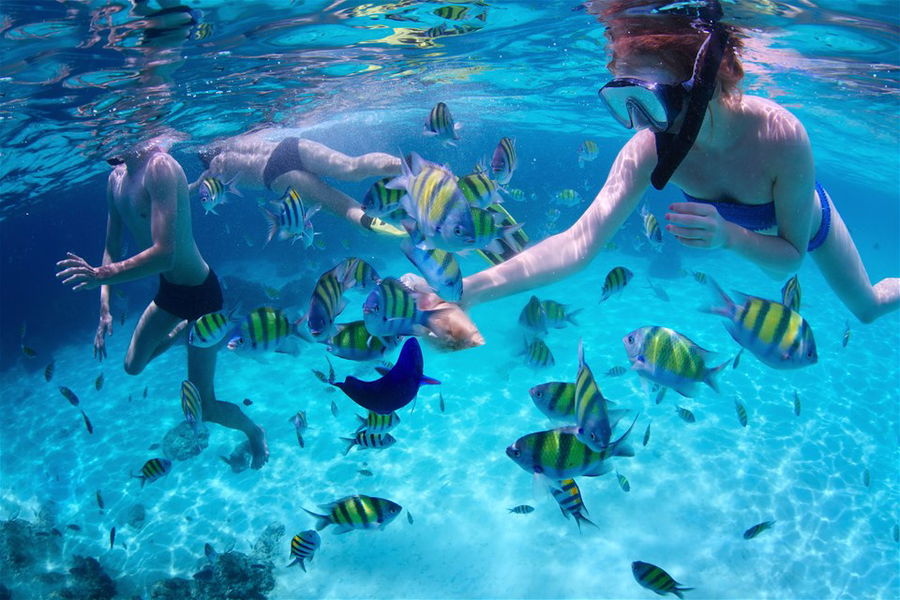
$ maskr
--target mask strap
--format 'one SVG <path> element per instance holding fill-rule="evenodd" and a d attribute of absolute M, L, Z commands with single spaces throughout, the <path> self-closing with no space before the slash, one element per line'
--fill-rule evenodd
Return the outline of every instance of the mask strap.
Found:
<path fill-rule="evenodd" d="M 717 24 L 704 42 L 695 61 L 695 70 L 687 107 L 682 127 L 677 134 L 655 133 L 658 162 L 651 175 L 651 184 L 658 190 L 662 189 L 691 149 L 701 128 L 707 107 L 715 91 L 715 80 L 728 42 L 729 34 L 722 26 Z"/>

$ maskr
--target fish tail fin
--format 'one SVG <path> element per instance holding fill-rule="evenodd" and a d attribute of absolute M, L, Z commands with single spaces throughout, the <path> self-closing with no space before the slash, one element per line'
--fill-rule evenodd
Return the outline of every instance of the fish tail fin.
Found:
<path fill-rule="evenodd" d="M 264 208 L 260 209 L 267 222 L 268 226 L 267 233 L 266 245 L 280 232 L 280 216 Z"/>
<path fill-rule="evenodd" d="M 340 440 L 347 442 L 347 447 L 344 449 L 343 454 L 345 457 L 356 444 L 355 438 L 340 437 Z"/>
<path fill-rule="evenodd" d="M 579 511 L 574 513 L 573 514 L 580 533 L 582 532 L 581 525 L 583 522 L 599 529 L 599 527 L 589 519 L 586 517 Z"/>
<path fill-rule="evenodd" d="M 321 530 L 332 522 L 330 517 L 327 515 L 318 514 L 301 507 L 304 511 L 317 519 L 315 526 L 316 530 Z"/>
<path fill-rule="evenodd" d="M 440 381 L 433 378 L 427 376 L 423 374 L 420 381 L 420 385 L 440 385 L 441 383 Z"/>
<path fill-rule="evenodd" d="M 578 359 L 579 367 L 584 366 L 584 357 L 583 340 L 579 338 L 578 351 Z"/>
<path fill-rule="evenodd" d="M 503 241 L 509 246 L 514 248 L 516 243 L 515 234 L 522 229 L 524 223 L 517 223 L 512 225 L 502 226 L 500 229 Z"/>
<path fill-rule="evenodd" d="M 711 369 L 708 369 L 704 377 L 704 382 L 712 388 L 717 393 L 721 393 L 716 378 L 719 373 L 728 366 L 732 364 L 732 359 L 729 359 L 718 366 Z"/>
<path fill-rule="evenodd" d="M 575 317 L 578 313 L 582 312 L 583 309 L 578 309 L 576 310 L 571 312 L 566 315 L 566 321 L 567 321 L 576 326 L 579 326 L 579 324 L 575 318 Z"/>
<path fill-rule="evenodd" d="M 681 593 L 695 589 L 696 588 L 690 587 L 685 587 L 677 586 L 672 589 L 672 593 L 679 598 L 683 600 L 684 596 Z"/>
<path fill-rule="evenodd" d="M 236 173 L 230 180 L 225 183 L 227 193 L 235 195 L 239 197 L 243 197 L 242 192 L 236 187 L 235 182 L 239 177 L 240 173 Z M 221 203 L 225 204 L 225 199 L 224 197 Z"/>
<path fill-rule="evenodd" d="M 708 277 L 707 281 L 710 288 L 714 295 L 715 300 L 719 301 L 719 304 L 713 304 L 700 310 L 708 313 L 717 315 L 732 319 L 737 311 L 737 306 L 727 294 L 712 277 Z"/>

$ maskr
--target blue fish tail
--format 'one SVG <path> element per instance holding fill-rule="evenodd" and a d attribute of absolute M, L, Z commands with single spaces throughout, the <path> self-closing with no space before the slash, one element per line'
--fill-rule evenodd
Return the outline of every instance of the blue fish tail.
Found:
<path fill-rule="evenodd" d="M 708 283 L 714 295 L 716 300 L 720 301 L 720 304 L 714 304 L 702 309 L 705 312 L 722 316 L 727 318 L 733 320 L 737 311 L 737 306 L 712 277 L 708 277 Z"/>
<path fill-rule="evenodd" d="M 304 511 L 318 519 L 315 526 L 316 530 L 321 530 L 328 525 L 332 523 L 331 518 L 327 515 L 318 514 L 301 507 Z"/>
<path fill-rule="evenodd" d="M 717 382 L 716 377 L 719 373 L 729 365 L 732 364 L 732 359 L 728 359 L 728 360 L 716 367 L 707 370 L 704 376 L 704 382 L 712 388 L 717 393 L 721 393 Z"/>
<path fill-rule="evenodd" d="M 280 216 L 264 208 L 260 208 L 261 212 L 268 222 L 268 227 L 267 238 L 265 244 L 267 244 L 280 232 Z"/>
<path fill-rule="evenodd" d="M 355 438 L 340 437 L 340 441 L 341 440 L 349 443 L 343 452 L 343 455 L 346 456 L 350 451 L 356 443 Z"/>
<path fill-rule="evenodd" d="M 575 317 L 578 313 L 582 312 L 583 309 L 578 309 L 571 312 L 566 315 L 565 320 L 576 326 L 580 326 Z"/>

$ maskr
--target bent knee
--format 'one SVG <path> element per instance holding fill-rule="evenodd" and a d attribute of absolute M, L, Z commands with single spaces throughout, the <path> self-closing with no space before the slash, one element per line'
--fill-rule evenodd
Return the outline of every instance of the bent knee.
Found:
<path fill-rule="evenodd" d="M 876 320 L 880 316 L 879 312 L 875 310 L 870 308 L 864 309 L 858 309 L 853 311 L 855 316 L 861 323 L 866 324 L 870 324 Z"/>
<path fill-rule="evenodd" d="M 126 358 L 124 362 L 124 369 L 127 374 L 132 375 L 139 375 L 144 369 L 147 363 L 140 363 L 130 358 Z"/>

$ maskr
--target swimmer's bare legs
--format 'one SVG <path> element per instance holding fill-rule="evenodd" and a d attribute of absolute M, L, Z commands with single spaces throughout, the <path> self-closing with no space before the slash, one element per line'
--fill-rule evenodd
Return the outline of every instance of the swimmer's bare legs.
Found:
<path fill-rule="evenodd" d="M 849 232 L 838 212 L 832 204 L 831 230 L 824 244 L 817 250 L 811 253 L 820 270 L 836 294 L 858 319 L 864 323 L 870 323 L 881 316 L 900 308 L 900 278 L 885 278 L 873 286 Z"/>
<path fill-rule="evenodd" d="M 385 153 L 376 152 L 354 157 L 349 156 L 317 142 L 301 138 L 298 142 L 298 148 L 303 170 L 307 171 L 320 177 L 329 177 L 345 181 L 358 181 L 371 177 L 383 177 L 399 175 L 401 171 L 400 159 Z"/>
<path fill-rule="evenodd" d="M 251 421 L 236 404 L 216 400 L 214 385 L 214 376 L 219 345 L 208 348 L 199 348 L 188 345 L 188 378 L 197 388 L 202 398 L 202 412 L 204 421 L 213 422 L 229 428 L 242 431 L 248 438 L 252 455 L 251 469 L 259 469 L 266 463 L 269 454 L 264 430 Z"/>
<path fill-rule="evenodd" d="M 167 350 L 178 339 L 179 335 L 187 325 L 186 321 L 158 307 L 152 300 L 140 318 L 132 336 L 125 359 L 124 368 L 127 373 L 133 375 L 140 374 L 149 362 Z"/>
<path fill-rule="evenodd" d="M 301 171 L 294 170 L 283 174 L 274 180 L 272 189 L 280 191 L 292 186 L 304 198 L 308 198 L 319 203 L 325 208 L 337 215 L 345 218 L 356 225 L 363 226 L 362 221 L 365 214 L 360 203 L 349 196 L 324 182 L 320 178 L 305 170 Z M 406 235 L 403 231 L 375 219 L 369 227 L 374 229 L 373 225 L 377 226 L 379 232 L 391 235 Z"/>

